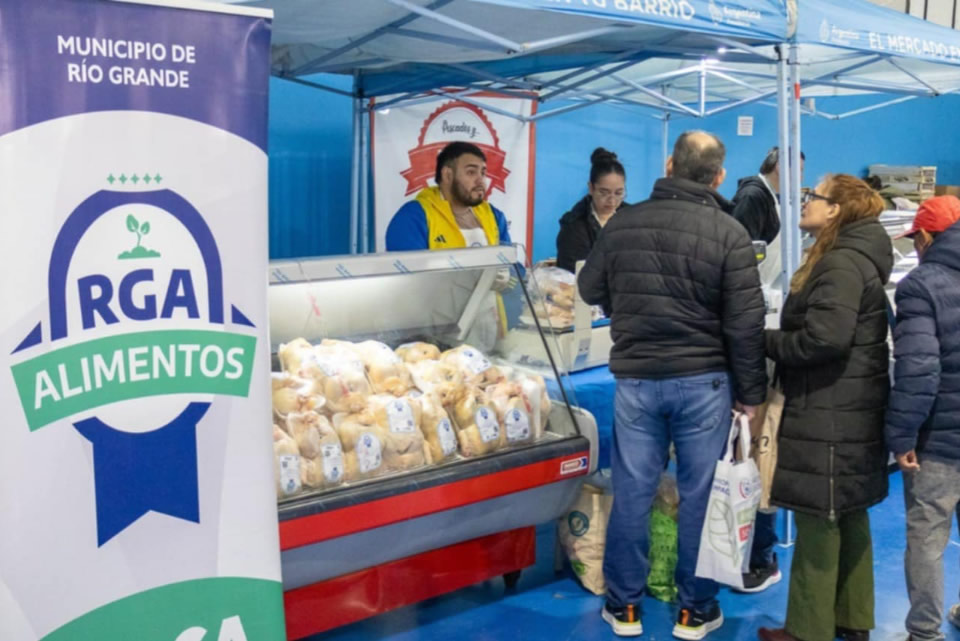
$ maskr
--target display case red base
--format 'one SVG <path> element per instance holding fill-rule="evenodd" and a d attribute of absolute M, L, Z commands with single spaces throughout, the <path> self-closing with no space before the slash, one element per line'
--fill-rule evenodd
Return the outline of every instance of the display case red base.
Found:
<path fill-rule="evenodd" d="M 518 571 L 534 564 L 536 536 L 534 527 L 524 527 L 471 540 L 420 554 L 285 592 L 284 597 L 288 640 L 299 639 L 415 603 L 496 577 Z"/>

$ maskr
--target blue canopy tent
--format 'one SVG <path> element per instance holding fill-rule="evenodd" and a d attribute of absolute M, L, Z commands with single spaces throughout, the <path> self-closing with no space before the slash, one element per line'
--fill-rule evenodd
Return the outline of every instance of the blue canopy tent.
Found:
<path fill-rule="evenodd" d="M 640 110 L 664 122 L 664 154 L 671 119 L 708 116 L 755 102 L 779 109 L 780 147 L 800 151 L 800 113 L 836 120 L 898 102 L 960 91 L 960 33 L 860 0 L 837 3 L 826 0 L 337 0 L 321 3 L 310 0 L 263 0 L 247 3 L 274 8 L 274 75 L 352 96 L 354 100 L 354 158 L 352 178 L 351 250 L 367 252 L 368 119 L 374 96 L 377 109 L 444 97 L 461 99 L 491 108 L 466 94 L 481 91 L 536 98 L 542 107 L 528 120 L 535 121 L 600 103 Z M 782 172 L 781 193 L 791 195 L 784 201 L 784 272 L 791 273 L 799 263 L 799 158 L 794 158 L 792 172 Z M 841 114 L 826 113 L 801 102 L 801 98 L 844 93 L 898 94 L 869 107 Z M 344 92 L 303 79 L 317 72 L 352 74 L 353 91 Z"/>
<path fill-rule="evenodd" d="M 368 251 L 367 181 L 369 116 L 373 97 L 379 109 L 443 97 L 458 98 L 496 112 L 495 108 L 467 95 L 479 91 L 536 99 L 542 107 L 530 120 L 539 120 L 601 102 L 641 108 L 666 123 L 671 114 L 705 115 L 707 71 L 687 65 L 690 58 L 728 50 L 731 61 L 775 63 L 777 55 L 770 46 L 786 40 L 788 20 L 785 0 L 741 0 L 719 3 L 715 0 L 559 0 L 337 0 L 320 4 L 310 0 L 246 2 L 275 8 L 273 73 L 281 78 L 349 95 L 354 99 L 354 143 L 351 210 L 351 251 Z M 665 94 L 662 86 L 671 79 L 696 75 L 701 87 L 698 111 Z M 321 72 L 352 74 L 354 81 L 351 93 L 320 85 L 303 77 Z M 626 77 L 621 74 L 658 60 L 675 60 L 674 67 L 663 72 Z"/>

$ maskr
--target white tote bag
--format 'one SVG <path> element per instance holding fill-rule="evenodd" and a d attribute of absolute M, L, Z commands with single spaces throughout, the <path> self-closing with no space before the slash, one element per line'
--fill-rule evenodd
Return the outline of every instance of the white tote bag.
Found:
<path fill-rule="evenodd" d="M 750 427 L 746 415 L 735 412 L 724 456 L 717 462 L 711 492 L 702 530 L 696 572 L 696 576 L 711 579 L 738 588 L 743 588 L 742 574 L 748 571 L 755 519 L 762 492 L 761 478 L 754 460 L 749 456 L 750 442 Z"/>

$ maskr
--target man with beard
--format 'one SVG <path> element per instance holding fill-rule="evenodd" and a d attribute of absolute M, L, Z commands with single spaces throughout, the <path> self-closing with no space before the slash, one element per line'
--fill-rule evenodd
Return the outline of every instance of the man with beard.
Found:
<path fill-rule="evenodd" d="M 486 185 L 486 159 L 481 149 L 474 144 L 457 141 L 447 145 L 438 155 L 435 174 L 436 186 L 422 189 L 413 200 L 403 205 L 391 220 L 386 233 L 386 251 L 408 251 L 463 248 L 511 244 L 506 218 L 503 213 L 485 201 Z"/>

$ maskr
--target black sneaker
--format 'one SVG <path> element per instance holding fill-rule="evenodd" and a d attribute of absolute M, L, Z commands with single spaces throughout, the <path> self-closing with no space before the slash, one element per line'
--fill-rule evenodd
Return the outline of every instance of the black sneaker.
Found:
<path fill-rule="evenodd" d="M 643 631 L 639 606 L 633 605 L 629 605 L 621 607 L 613 607 L 609 603 L 605 603 L 602 613 L 603 620 L 610 624 L 615 634 L 619 636 L 637 636 L 641 635 Z"/>
<path fill-rule="evenodd" d="M 721 627 L 724 621 L 719 605 L 714 605 L 710 611 L 702 612 L 684 608 L 680 610 L 672 633 L 674 637 L 688 641 L 698 641 L 702 639 L 709 633 Z"/>
<path fill-rule="evenodd" d="M 779 582 L 782 577 L 778 567 L 776 556 L 774 556 L 773 562 L 767 566 L 751 568 L 750 572 L 742 575 L 743 583 L 743 588 L 731 588 L 735 591 L 743 593 L 755 593 L 760 592 Z"/>
<path fill-rule="evenodd" d="M 870 637 L 869 631 L 865 630 L 858 630 L 837 626 L 835 627 L 835 638 L 844 641 L 869 641 Z"/>

